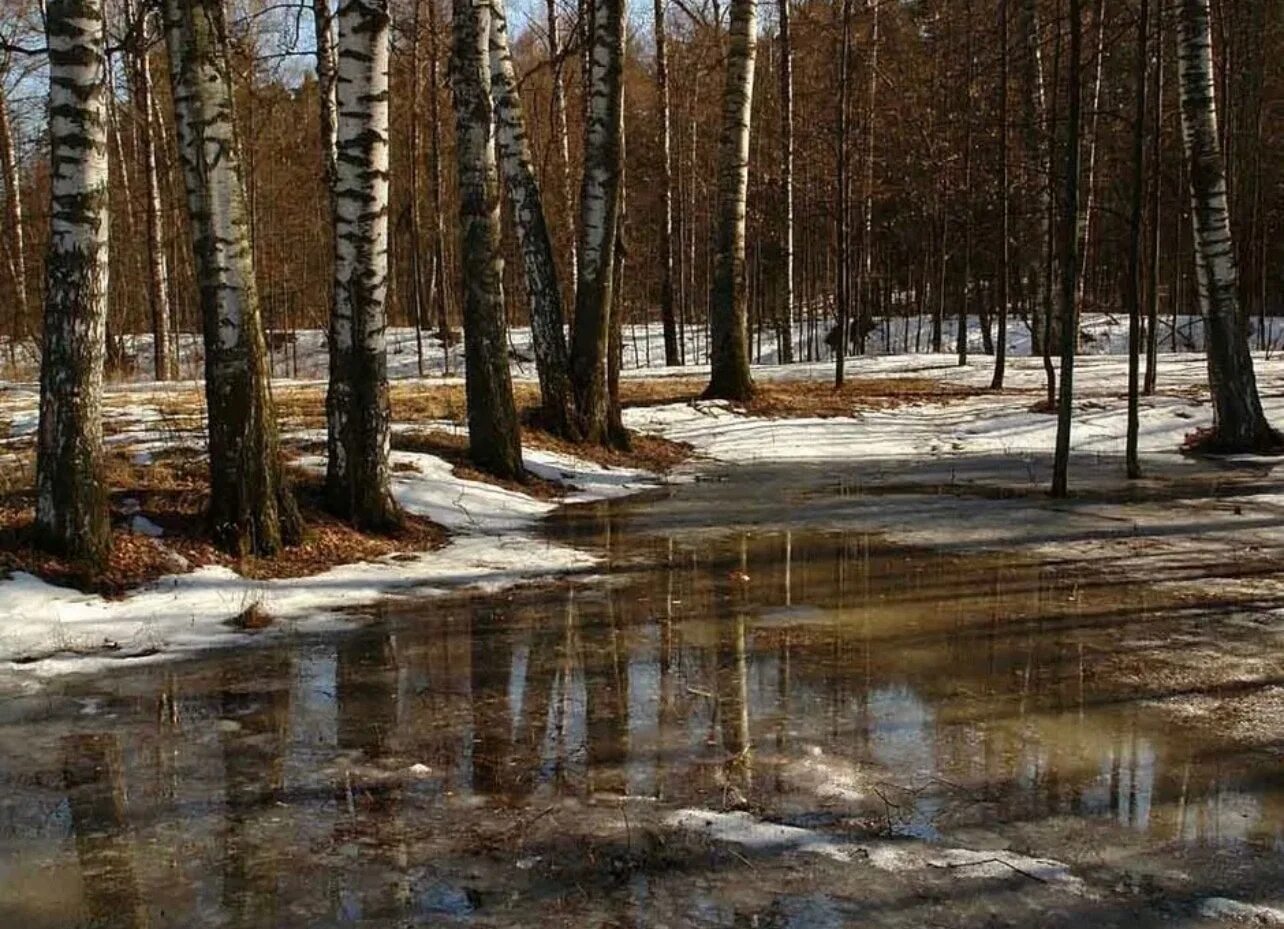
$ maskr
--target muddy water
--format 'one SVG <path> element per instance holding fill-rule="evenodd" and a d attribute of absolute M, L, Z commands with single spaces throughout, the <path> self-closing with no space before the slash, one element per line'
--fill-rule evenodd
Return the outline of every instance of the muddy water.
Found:
<path fill-rule="evenodd" d="M 1184 649 L 1236 611 L 1173 602 L 1152 590 L 1012 559 L 951 556 L 889 546 L 877 536 L 842 530 L 730 529 L 730 510 L 685 506 L 678 521 L 655 516 L 702 493 L 679 490 L 673 498 L 570 510 L 549 531 L 605 554 L 602 576 L 497 596 L 397 603 L 345 635 L 277 642 L 255 650 L 65 682 L 40 695 L 0 704 L 0 927 L 540 925 L 635 926 L 1023 925 L 1033 918 L 1064 925 L 1198 924 L 1195 900 L 1207 896 L 1267 897 L 1284 884 L 1284 781 L 1279 753 L 1171 713 L 1172 681 L 1122 671 L 1121 654 L 1160 639 Z M 961 884 L 953 873 L 891 874 L 867 866 L 708 842 L 671 828 L 669 813 L 693 806 L 865 841 L 1021 851 L 1064 860 L 1094 888 L 1071 899 L 1020 876 Z"/>

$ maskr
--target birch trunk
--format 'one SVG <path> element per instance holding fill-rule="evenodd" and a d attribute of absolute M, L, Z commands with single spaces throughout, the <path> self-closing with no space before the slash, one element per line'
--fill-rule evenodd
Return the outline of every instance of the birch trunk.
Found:
<path fill-rule="evenodd" d="M 332 373 L 332 385 L 337 377 L 347 380 L 347 408 L 337 418 L 343 431 L 329 439 L 332 445 L 342 444 L 344 484 L 330 487 L 330 500 L 359 528 L 382 531 L 398 526 L 402 516 L 391 495 L 389 461 L 391 419 L 386 358 L 386 304 L 388 284 L 389 144 L 389 84 L 390 20 L 387 0 L 342 0 L 337 13 L 338 33 L 336 85 L 337 114 L 334 234 L 333 357 L 347 357 L 349 370 Z"/>
<path fill-rule="evenodd" d="M 718 167 L 714 268 L 710 294 L 711 351 L 711 377 L 705 397 L 743 401 L 752 397 L 753 385 L 749 368 L 745 271 L 745 227 L 749 161 L 749 148 L 757 24 L 756 0 L 731 0 L 729 38 Z"/>
<path fill-rule="evenodd" d="M 102 393 L 108 277 L 108 157 L 103 12 L 100 0 L 50 0 L 45 11 L 50 63 L 49 122 L 51 154 L 51 204 L 37 458 L 36 532 L 39 543 L 48 551 L 99 566 L 111 548 L 102 447 Z"/>
<path fill-rule="evenodd" d="M 998 322 L 995 346 L 995 366 L 991 384 L 992 390 L 1001 390 L 1004 386 L 1007 345 L 1008 312 L 1011 296 L 1010 292 L 1011 276 L 1010 258 L 1011 248 L 1011 202 L 1009 152 L 1010 129 L 1009 124 L 1010 44 L 1010 0 L 1000 0 L 1000 152 L 1000 186 L 1001 208 L 1000 233 L 1000 272 Z"/>
<path fill-rule="evenodd" d="M 615 296 L 613 271 L 622 183 L 623 105 L 623 63 L 625 43 L 625 0 L 599 0 L 594 5 L 594 21 L 592 25 L 583 178 L 581 189 L 576 305 L 571 374 L 580 433 L 586 441 L 605 444 L 611 441 L 608 418 L 607 364 Z"/>
<path fill-rule="evenodd" d="M 1240 452 L 1274 448 L 1280 439 L 1267 423 L 1258 393 L 1246 329 L 1241 325 L 1234 251 L 1227 204 L 1225 169 L 1219 140 L 1213 77 L 1209 0 L 1179 0 L 1179 81 L 1184 139 L 1188 166 L 1196 249 L 1198 300 L 1205 323 L 1210 388 L 1214 409 L 1214 433 L 1207 446 L 1221 451 Z"/>
<path fill-rule="evenodd" d="M 351 406 L 351 361 L 352 327 L 350 318 L 340 318 L 335 300 L 338 291 L 337 268 L 334 263 L 337 247 L 333 237 L 338 215 L 337 193 L 338 189 L 338 65 L 334 31 L 335 19 L 329 0 L 312 0 L 313 22 L 316 39 L 316 62 L 322 171 L 327 194 L 328 216 L 331 228 L 331 295 L 327 323 L 328 381 L 326 404 L 327 430 L 327 457 L 326 492 L 328 505 L 336 512 L 347 515 L 349 502 L 348 491 L 347 455 L 343 438 L 347 429 L 347 416 Z"/>
<path fill-rule="evenodd" d="M 171 312 L 168 289 L 168 269 L 164 248 L 162 226 L 162 203 L 155 140 L 156 127 L 153 103 L 153 83 L 148 52 L 152 33 L 150 9 L 141 9 L 138 13 L 141 18 L 136 46 L 133 52 L 133 65 L 135 112 L 145 186 L 146 204 L 145 218 L 148 272 L 148 297 L 151 305 L 154 376 L 157 381 L 169 381 L 178 377 L 171 336 Z"/>
<path fill-rule="evenodd" d="M 569 135 L 567 126 L 565 84 L 563 77 L 563 50 L 560 44 L 560 34 L 556 0 L 547 0 L 547 31 L 550 60 L 553 64 L 551 109 L 552 127 L 555 138 L 554 150 L 558 161 L 556 175 L 558 186 L 558 195 L 563 213 L 563 227 L 566 231 L 567 267 L 572 270 L 565 278 L 568 285 L 566 305 L 573 307 L 575 302 L 577 254 L 570 169 Z"/>
<path fill-rule="evenodd" d="M 532 160 L 521 101 L 518 95 L 516 77 L 508 43 L 504 0 L 492 0 L 489 47 L 491 79 L 495 107 L 497 149 L 524 264 L 526 288 L 530 304 L 532 339 L 541 393 L 544 426 L 560 435 L 573 436 L 572 398 L 564 323 L 564 315 L 553 247 L 539 185 Z"/>
<path fill-rule="evenodd" d="M 206 395 L 208 414 L 212 534 L 219 545 L 235 555 L 270 554 L 300 537 L 301 527 L 296 506 L 282 473 L 275 413 L 269 390 L 267 354 L 248 232 L 248 216 L 235 128 L 224 15 L 221 0 L 165 0 L 164 11 L 179 151 L 185 181 L 204 336 Z"/>
<path fill-rule="evenodd" d="M 1126 468 L 1129 479 L 1141 478 L 1138 449 L 1139 439 L 1139 416 L 1141 324 L 1143 296 L 1142 269 L 1142 245 L 1144 214 L 1144 170 L 1149 46 L 1149 0 L 1141 0 L 1138 14 L 1134 73 L 1136 85 L 1132 149 L 1132 184 L 1130 208 L 1129 255 L 1127 294 L 1129 313 L 1128 401 L 1126 447 Z"/>
<path fill-rule="evenodd" d="M 1061 306 L 1062 314 L 1060 387 L 1053 477 L 1051 496 L 1059 498 L 1067 496 L 1072 415 L 1073 411 L 1073 379 L 1078 327 L 1076 293 L 1078 273 L 1077 251 L 1079 244 L 1078 216 L 1079 212 L 1082 132 L 1081 95 L 1082 29 L 1081 0 L 1069 0 L 1068 28 L 1070 32 L 1068 109 L 1066 131 L 1066 165 L 1063 219 L 1063 250 L 1061 273 Z"/>
<path fill-rule="evenodd" d="M 680 362 L 675 305 L 673 240 L 673 196 L 670 112 L 665 13 L 668 0 L 654 0 L 654 32 L 656 48 L 655 55 L 657 104 L 660 136 L 661 182 L 660 201 L 661 215 L 660 226 L 661 316 L 663 328 L 666 366 L 677 366 Z"/>
<path fill-rule="evenodd" d="M 1143 394 L 1152 395 L 1156 388 L 1157 371 L 1160 261 L 1162 240 L 1163 161 L 1164 90 L 1164 11 L 1162 3 L 1156 2 L 1155 6 L 1155 54 L 1151 135 L 1150 223 L 1150 249 L 1148 257 L 1148 277 L 1150 284 L 1148 303 L 1146 359 Z"/>
<path fill-rule="evenodd" d="M 455 108 L 465 336 L 466 389 L 471 458 L 480 468 L 498 476 L 519 480 L 524 478 L 518 419 L 512 391 L 502 286 L 503 264 L 500 249 L 499 191 L 494 138 L 494 120 L 489 63 L 490 0 L 453 0 L 452 84 Z"/>
<path fill-rule="evenodd" d="M 795 297 L 794 186 L 793 180 L 794 162 L 794 129 L 793 54 L 791 32 L 791 0 L 778 0 L 779 33 L 781 52 L 779 71 L 781 120 L 781 180 L 783 199 L 783 285 L 777 310 L 777 325 L 781 346 L 781 361 L 787 365 L 794 361 L 792 330 Z"/>
<path fill-rule="evenodd" d="M 837 327 L 834 345 L 835 357 L 835 387 L 842 388 L 845 381 L 845 362 L 850 340 L 850 315 L 851 311 L 849 221 L 849 143 L 852 0 L 841 0 L 839 34 L 838 114 L 835 177 L 836 181 L 835 237 L 836 247 L 836 284 L 835 291 Z"/>
<path fill-rule="evenodd" d="M 1041 245 L 1049 240 L 1049 223 L 1052 179 L 1045 169 L 1049 162 L 1049 146 L 1045 130 L 1047 113 L 1037 0 L 1015 0 L 1020 18 L 1022 133 L 1027 160 L 1034 164 L 1037 177 L 1035 203 L 1033 210 L 1037 225 L 1033 240 Z M 1034 248 L 1029 254 L 1027 265 L 1032 288 L 1030 323 L 1032 355 L 1043 355 L 1046 323 L 1045 316 L 1051 303 L 1050 279 L 1043 273 L 1039 250 Z"/>
<path fill-rule="evenodd" d="M 0 92 L 0 170 L 5 190 L 5 218 L 10 266 L 14 289 L 14 325 L 11 333 L 10 351 L 12 356 L 19 336 L 29 333 L 30 318 L 25 257 L 25 239 L 23 227 L 23 209 L 21 183 L 12 128 L 8 110 L 8 102 L 4 94 Z"/>

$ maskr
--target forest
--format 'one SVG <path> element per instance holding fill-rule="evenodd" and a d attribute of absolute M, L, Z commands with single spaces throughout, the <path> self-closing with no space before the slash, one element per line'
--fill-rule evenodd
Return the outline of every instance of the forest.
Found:
<path fill-rule="evenodd" d="M 0 794 L 0 925 L 30 926 L 629 925 L 1284 925 L 1284 789 L 1277 772 L 1284 731 L 1284 495 L 1276 471 L 1284 449 L 1284 193 L 1284 7 L 1261 0 L 88 0 L 0 0 Z"/>

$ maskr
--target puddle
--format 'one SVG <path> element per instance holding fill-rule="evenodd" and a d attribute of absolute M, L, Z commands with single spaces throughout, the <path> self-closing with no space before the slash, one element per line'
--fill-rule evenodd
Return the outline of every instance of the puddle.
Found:
<path fill-rule="evenodd" d="M 1131 902 L 1109 912 L 1136 926 L 1135 900 L 1255 897 L 1284 881 L 1284 775 L 1279 755 L 1164 710 L 1172 678 L 1121 673 L 1120 656 L 1194 648 L 1227 616 L 1130 585 L 1015 559 L 952 556 L 887 545 L 877 536 L 837 531 L 728 531 L 717 508 L 701 518 L 676 499 L 571 509 L 550 531 L 607 553 L 611 580 L 392 606 L 358 631 L 60 683 L 45 693 L 0 704 L 0 925 L 32 928 L 80 926 L 613 925 L 781 926 L 979 924 L 1000 910 L 1016 921 L 1048 891 L 1008 864 L 1019 852 L 1063 861 Z M 713 809 L 778 835 L 858 842 L 923 841 L 975 850 L 918 856 L 938 871 L 907 880 L 845 855 L 801 855 L 800 840 L 730 848 L 674 826 L 676 813 Z M 958 863 L 995 866 L 960 899 L 944 871 Z M 1255 626 L 1229 623 L 1214 638 L 1254 635 Z M 1157 918 L 1198 909 L 1163 903 Z M 665 506 L 681 518 L 656 525 Z"/>

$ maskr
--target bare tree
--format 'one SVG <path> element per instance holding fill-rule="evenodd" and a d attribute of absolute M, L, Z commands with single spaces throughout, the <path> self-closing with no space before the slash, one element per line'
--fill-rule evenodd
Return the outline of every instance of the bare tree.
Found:
<path fill-rule="evenodd" d="M 1077 297 L 1079 230 L 1078 226 L 1080 173 L 1082 138 L 1081 88 L 1082 74 L 1082 23 L 1081 0 L 1069 0 L 1068 28 L 1070 32 L 1068 109 L 1066 127 L 1066 167 L 1063 211 L 1063 241 L 1061 295 L 1061 359 L 1059 400 L 1052 497 L 1065 497 L 1068 492 L 1068 472 L 1073 404 L 1073 379 L 1078 329 Z"/>
<path fill-rule="evenodd" d="M 623 67 L 626 17 L 625 0 L 597 0 L 593 7 L 583 176 L 581 190 L 575 324 L 573 333 L 572 378 L 580 434 L 586 441 L 607 444 L 611 443 L 607 362 L 616 303 L 614 269 L 621 198 L 623 162 Z"/>
<path fill-rule="evenodd" d="M 344 484 L 328 488 L 331 504 L 359 528 L 390 530 L 401 522 L 401 514 L 391 495 L 389 461 L 391 419 L 386 356 L 386 304 L 388 283 L 389 91 L 388 67 L 390 19 L 387 0 L 342 0 L 338 10 L 336 175 L 334 228 L 334 304 L 332 314 L 332 359 L 347 359 L 345 410 L 338 418 L 341 431 L 329 444 L 342 447 Z"/>
<path fill-rule="evenodd" d="M 1276 448 L 1280 439 L 1267 422 L 1259 397 L 1246 330 L 1239 311 L 1237 277 L 1227 201 L 1225 169 L 1219 138 L 1214 86 L 1209 0 L 1179 0 L 1179 56 L 1181 109 L 1196 243 L 1198 297 L 1205 322 L 1210 386 L 1215 414 L 1214 432 L 1207 446 L 1222 451 L 1258 451 Z"/>
<path fill-rule="evenodd" d="M 745 226 L 749 163 L 749 145 L 757 28 L 757 0 L 731 0 L 729 35 L 718 160 L 717 205 L 713 278 L 710 293 L 711 378 L 705 397 L 743 401 L 752 397 L 753 387 L 749 366 L 745 269 Z"/>
<path fill-rule="evenodd" d="M 681 354 L 679 350 L 675 303 L 673 239 L 673 197 L 670 111 L 665 12 L 668 0 L 654 0 L 654 20 L 656 84 L 661 156 L 660 189 L 661 207 L 660 211 L 661 319 L 663 329 L 666 366 L 680 365 Z"/>
<path fill-rule="evenodd" d="M 51 166 L 51 203 L 37 455 L 36 534 L 41 545 L 52 552 L 100 566 L 110 552 L 111 544 L 102 449 L 102 401 L 108 273 L 106 93 L 103 16 L 101 0 L 50 0 L 46 7 L 46 30 L 50 59 L 49 122 Z"/>
<path fill-rule="evenodd" d="M 502 285 L 503 261 L 500 252 L 499 185 L 494 136 L 494 118 L 489 61 L 491 0 L 454 0 L 451 76 L 455 112 L 463 286 L 466 365 L 466 388 L 471 459 L 481 468 L 497 476 L 520 480 L 524 478 L 519 426 L 509 370 Z"/>
<path fill-rule="evenodd" d="M 531 334 L 540 386 L 544 426 L 557 434 L 573 436 L 574 430 L 568 356 L 564 328 L 564 316 L 551 236 L 527 136 L 525 118 L 517 87 L 516 75 L 508 45 L 504 0 L 493 0 L 489 44 L 490 68 L 496 118 L 496 135 L 499 159 L 523 259 L 526 288 L 530 305 Z"/>
<path fill-rule="evenodd" d="M 165 0 L 164 14 L 179 151 L 185 181 L 204 333 L 206 400 L 208 412 L 211 528 L 218 545 L 237 555 L 270 554 L 300 537 L 302 523 L 282 471 L 274 407 L 269 390 L 268 360 L 250 243 L 247 207 L 235 126 L 228 54 L 228 39 L 222 0 Z"/>
<path fill-rule="evenodd" d="M 780 86 L 780 133 L 781 181 L 783 201 L 782 259 L 783 265 L 782 273 L 783 285 L 780 289 L 779 304 L 776 310 L 782 362 L 788 364 L 794 361 L 792 326 L 795 298 L 794 154 L 794 114 L 793 53 L 791 31 L 791 0 L 777 0 L 780 46 L 779 80 Z"/>

